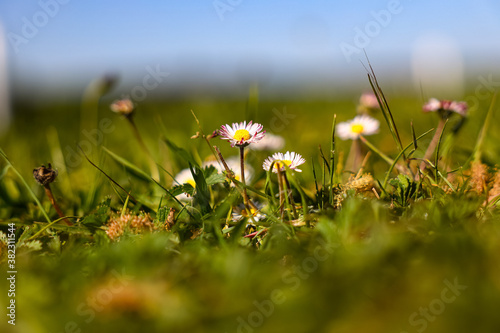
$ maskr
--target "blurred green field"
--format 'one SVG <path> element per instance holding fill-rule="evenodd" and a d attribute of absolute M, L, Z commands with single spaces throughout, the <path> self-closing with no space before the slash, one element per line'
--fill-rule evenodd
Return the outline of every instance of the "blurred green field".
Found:
<path fill-rule="evenodd" d="M 258 244 L 244 237 L 242 228 L 221 237 L 219 221 L 214 218 L 203 220 L 202 234 L 194 239 L 182 234 L 183 230 L 123 235 L 119 242 L 111 242 L 102 231 L 79 225 L 78 230 L 57 223 L 30 240 L 46 221 L 27 190 L 4 160 L 0 160 L 0 229 L 6 232 L 8 223 L 16 222 L 18 245 L 16 263 L 16 326 L 9 325 L 5 315 L 0 323 L 3 332 L 275 332 L 498 332 L 500 325 L 496 312 L 500 305 L 500 271 L 499 258 L 500 215 L 498 209 L 484 207 L 485 196 L 467 191 L 448 193 L 438 187 L 428 190 L 430 197 L 416 198 L 404 207 L 395 208 L 393 202 L 349 193 L 339 209 L 324 210 L 312 216 L 312 227 L 266 222 L 267 233 Z M 128 205 L 131 211 L 147 210 L 156 219 L 159 205 L 178 206 L 159 187 L 134 174 L 103 151 L 104 146 L 144 171 L 148 170 L 147 159 L 134 139 L 125 120 L 109 110 L 109 102 L 105 98 L 99 105 L 95 118 L 80 114 L 82 106 L 79 102 L 32 107 L 19 101 L 15 106 L 18 110 L 10 131 L 0 139 L 0 146 L 40 200 L 52 219 L 58 217 L 31 174 L 34 168 L 50 162 L 60 171 L 52 189 L 66 215 L 82 217 L 91 215 L 101 201 L 110 196 L 110 210 L 119 213 L 124 205 L 124 194 L 78 153 L 77 143 L 90 142 L 89 158 L 140 201 L 141 205 Z M 202 139 L 190 139 L 199 129 L 191 110 L 196 114 L 205 133 L 210 134 L 223 124 L 248 120 L 262 123 L 265 129 L 286 139 L 286 150 L 298 152 L 307 160 L 298 179 L 313 206 L 315 187 L 312 164 L 321 175 L 322 166 L 318 146 L 329 152 L 332 121 L 335 113 L 338 122 L 350 119 L 356 114 L 357 95 L 340 100 L 224 100 L 152 101 L 139 104 L 135 120 L 156 161 L 170 173 L 175 174 L 189 165 L 164 144 L 163 135 L 202 161 L 210 155 L 210 149 Z M 444 153 L 454 168 L 467 168 L 490 103 L 486 99 L 470 112 L 467 121 L 457 135 L 446 137 Z M 417 135 L 437 126 L 436 114 L 423 114 L 421 99 L 387 95 L 404 144 L 411 143 L 411 121 Z M 496 109 L 486 138 L 482 159 L 492 169 L 500 158 L 499 114 Z M 380 133 L 367 139 L 393 159 L 399 153 L 381 114 L 373 115 L 381 121 Z M 261 166 L 268 152 L 252 152 L 247 159 L 257 172 L 251 185 L 262 189 L 266 176 Z M 373 153 L 367 170 L 382 183 L 388 168 L 387 163 Z M 212 139 L 226 157 L 237 154 L 237 150 L 222 140 Z M 2 310 L 7 308 L 8 282 L 4 277 L 0 282 Z M 336 156 L 347 155 L 351 142 L 336 140 Z M 421 140 L 415 156 L 422 157 L 432 135 Z M 0 270 L 7 272 L 6 246 L 2 245 Z M 171 189 L 172 179 L 162 172 L 161 184 Z M 81 131 L 81 118 L 88 123 L 87 136 Z M 110 119 L 104 131 L 98 123 L 103 119 Z M 196 225 L 185 216 L 186 230 Z M 79 158 L 80 162 L 68 165 L 71 158 Z"/>

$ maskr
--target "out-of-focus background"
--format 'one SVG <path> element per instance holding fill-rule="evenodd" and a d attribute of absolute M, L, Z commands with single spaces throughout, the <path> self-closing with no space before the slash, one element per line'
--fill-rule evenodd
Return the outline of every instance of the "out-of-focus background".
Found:
<path fill-rule="evenodd" d="M 129 92 L 136 85 L 144 86 L 144 78 L 151 72 L 169 73 L 169 76 L 154 76 L 144 94 L 136 88 L 136 98 L 194 98 L 213 99 L 220 95 L 239 96 L 247 94 L 249 83 L 258 83 L 262 97 L 291 96 L 333 98 L 366 86 L 365 70 L 360 62 L 366 63 L 365 51 L 388 88 L 418 94 L 421 88 L 428 93 L 438 93 L 448 98 L 462 97 L 467 79 L 473 79 L 479 74 L 491 74 L 499 68 L 500 45 L 497 41 L 500 33 L 500 4 L 495 1 L 418 1 L 400 0 L 378 1 L 276 1 L 256 2 L 240 0 L 224 0 L 119 2 L 52 0 L 28 0 L 0 3 L 0 81 L 3 95 L 7 89 L 13 97 L 35 104 L 42 100 L 78 98 L 90 80 L 112 72 L 120 77 L 120 85 L 113 90 L 116 95 Z"/>
<path fill-rule="evenodd" d="M 210 129 L 222 122 L 240 121 L 250 116 L 260 121 L 282 114 L 284 109 L 296 116 L 325 112 L 343 114 L 340 121 L 353 116 L 359 95 L 370 88 L 366 76 L 367 54 L 388 96 L 413 96 L 416 100 L 400 113 L 410 119 L 419 116 L 421 103 L 430 97 L 464 99 L 474 108 L 489 103 L 492 93 L 500 84 L 499 66 L 500 58 L 500 3 L 493 1 L 414 1 L 404 0 L 374 1 L 275 1 L 257 2 L 234 0 L 116 2 L 53 0 L 0 2 L 0 132 L 3 137 L 14 116 L 28 121 L 18 123 L 26 131 L 32 123 L 40 128 L 60 121 L 75 134 L 83 128 L 77 124 L 82 118 L 82 101 L 106 93 L 100 104 L 99 118 L 110 113 L 107 107 L 113 99 L 128 96 L 137 104 L 143 104 L 143 112 L 160 113 L 171 121 L 184 120 L 189 109 L 194 109 Z M 260 102 L 260 117 L 248 111 L 248 100 L 253 93 L 254 100 Z M 320 104 L 291 107 L 296 100 L 324 102 Z M 179 125 L 172 130 L 190 131 L 192 127 Z M 215 110 L 225 116 L 224 120 L 213 117 Z M 105 90 L 103 82 L 114 82 Z M 435 123 L 429 120 L 420 129 Z M 322 120 L 318 126 L 330 122 Z"/>
<path fill-rule="evenodd" d="M 465 152 L 463 162 L 471 150 L 478 133 L 494 92 L 500 85 L 500 3 L 493 1 L 419 1 L 399 0 L 377 1 L 278 1 L 256 2 L 232 0 L 116 2 L 53 0 L 0 2 L 0 141 L 9 154 L 26 150 L 35 161 L 28 161 L 26 167 L 46 161 L 47 139 L 57 133 L 66 164 L 71 164 L 78 151 L 77 145 L 89 140 L 118 146 L 126 150 L 127 131 L 103 132 L 98 121 L 111 118 L 119 128 L 127 126 L 109 111 L 109 104 L 116 99 L 129 96 L 138 107 L 137 123 L 148 145 L 158 146 L 158 116 L 163 121 L 171 139 L 182 143 L 199 129 L 190 111 L 196 113 L 205 131 L 210 132 L 224 123 L 252 120 L 262 123 L 268 131 L 283 136 L 287 141 L 286 149 L 296 150 L 307 156 L 317 153 L 318 143 L 327 146 L 333 113 L 342 121 L 354 117 L 360 94 L 371 90 L 367 77 L 368 58 L 391 105 L 404 140 L 410 140 L 410 120 L 418 134 L 436 126 L 436 117 L 422 114 L 421 107 L 430 97 L 464 100 L 469 104 L 471 119 L 464 128 L 465 135 L 457 137 L 457 143 Z M 394 153 L 392 142 L 378 137 L 373 139 L 387 153 Z M 498 135 L 493 131 L 487 140 L 496 140 Z M 30 133 L 24 142 L 19 133 Z M 107 135 L 91 138 L 96 131 Z M 340 144 L 340 148 L 348 149 L 350 143 Z M 155 158 L 162 153 L 154 148 Z M 381 132 L 389 130 L 382 124 Z"/>

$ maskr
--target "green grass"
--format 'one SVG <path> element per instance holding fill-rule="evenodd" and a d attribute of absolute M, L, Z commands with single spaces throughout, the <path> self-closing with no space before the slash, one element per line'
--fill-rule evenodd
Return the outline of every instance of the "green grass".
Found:
<path fill-rule="evenodd" d="M 491 182 L 482 194 L 473 191 L 469 177 L 470 161 L 489 106 L 488 101 L 471 112 L 463 128 L 453 137 L 448 129 L 441 140 L 438 168 L 421 181 L 397 172 L 408 165 L 418 166 L 433 133 L 422 138 L 404 154 L 417 159 L 405 161 L 380 111 L 373 116 L 381 121 L 380 133 L 366 138 L 376 147 L 364 170 L 373 174 L 377 194 L 357 188 L 340 169 L 352 142 L 336 139 L 334 155 L 330 155 L 333 116 L 337 114 L 337 124 L 354 117 L 357 99 L 336 101 L 259 101 L 236 100 L 215 102 L 181 101 L 167 103 L 145 102 L 139 106 L 135 119 L 140 133 L 162 171 L 158 184 L 152 180 L 148 157 L 135 139 L 126 121 L 109 111 L 105 102 L 99 107 L 99 119 L 109 118 L 111 123 L 86 154 L 102 173 L 78 153 L 81 163 L 72 168 L 67 151 L 78 152 L 77 144 L 91 140 L 80 132 L 78 104 L 48 105 L 18 115 L 9 133 L 0 139 L 0 146 L 12 165 L 0 158 L 0 229 L 6 232 L 8 223 L 17 223 L 16 326 L 8 325 L 4 315 L 0 325 L 4 332 L 133 332 L 137 331 L 208 332 L 494 332 L 500 329 L 495 311 L 500 305 L 500 273 L 498 262 L 500 219 L 498 208 L 484 205 Z M 169 175 L 196 164 L 213 154 L 204 139 L 190 139 L 199 129 L 191 113 L 193 109 L 206 135 L 224 124 L 252 119 L 263 124 L 265 129 L 286 138 L 285 150 L 299 152 L 306 160 L 301 173 L 288 174 L 299 219 L 294 218 L 289 200 L 282 220 L 278 207 L 276 174 L 266 174 L 260 165 L 272 152 L 250 152 L 246 159 L 256 172 L 248 188 L 249 196 L 263 203 L 267 218 L 256 223 L 256 229 L 246 229 L 246 221 L 230 222 L 231 210 L 243 202 L 239 191 L 209 168 L 196 177 L 196 190 L 189 186 L 175 187 Z M 386 96 L 404 148 L 413 142 L 410 121 L 414 122 L 415 138 L 437 126 L 436 114 L 423 114 L 418 98 Z M 76 223 L 72 227 L 57 222 L 49 226 L 44 211 L 53 222 L 59 218 L 32 174 L 32 169 L 51 162 L 60 172 L 52 188 L 60 207 Z M 111 240 L 104 231 L 110 219 L 119 219 L 123 214 L 149 215 L 154 231 L 137 232 L 129 226 L 118 240 Z M 481 140 L 482 160 L 491 170 L 499 159 L 498 116 L 493 111 L 489 117 L 489 128 Z M 226 159 L 239 153 L 224 140 L 212 139 L 209 145 L 217 145 Z M 195 203 L 180 202 L 172 198 L 184 190 L 196 195 Z M 7 280 L 1 279 L 1 309 L 7 308 Z M 288 123 L 276 126 L 276 111 L 284 111 L 291 116 Z M 456 169 L 457 179 L 451 191 L 445 172 Z M 8 271 L 6 247 L 2 246 L 0 270 Z M 175 224 L 165 229 L 169 208 L 174 208 Z M 392 166 L 379 155 L 399 160 L 400 168 Z M 252 239 L 243 236 L 255 230 L 262 232 Z M 326 158 L 320 158 L 319 144 Z"/>

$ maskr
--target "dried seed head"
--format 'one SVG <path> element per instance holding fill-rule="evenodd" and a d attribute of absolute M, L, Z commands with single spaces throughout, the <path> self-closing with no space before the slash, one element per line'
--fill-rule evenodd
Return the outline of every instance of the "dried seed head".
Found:
<path fill-rule="evenodd" d="M 113 102 L 110 106 L 110 108 L 112 111 L 128 117 L 132 115 L 135 109 L 134 103 L 129 99 L 123 99 L 121 100 L 117 100 Z"/>
<path fill-rule="evenodd" d="M 128 213 L 120 216 L 112 216 L 109 220 L 106 225 L 106 233 L 111 240 L 117 240 L 124 232 L 126 228 L 131 232 L 136 234 L 145 232 L 146 231 L 153 231 L 155 227 L 149 214 L 142 213 L 138 215 Z"/>
<path fill-rule="evenodd" d="M 359 193 L 371 191 L 374 185 L 374 179 L 371 174 L 367 173 L 356 178 L 352 176 L 347 183 L 345 185 L 346 190 L 355 189 L 357 194 L 358 193 Z"/>
<path fill-rule="evenodd" d="M 500 170 L 497 170 L 497 171 L 494 176 L 493 183 L 492 187 L 489 192 L 489 196 L 488 201 L 490 202 L 496 199 L 500 194 Z"/>
<path fill-rule="evenodd" d="M 487 186 L 489 176 L 488 169 L 487 165 L 480 162 L 474 162 L 471 164 L 470 173 L 471 173 L 470 184 L 471 190 L 479 194 L 483 194 Z"/>
<path fill-rule="evenodd" d="M 57 176 L 57 170 L 53 169 L 52 168 L 50 162 L 47 169 L 44 165 L 40 167 L 33 170 L 33 174 L 36 181 L 40 184 L 44 186 L 54 182 Z"/>

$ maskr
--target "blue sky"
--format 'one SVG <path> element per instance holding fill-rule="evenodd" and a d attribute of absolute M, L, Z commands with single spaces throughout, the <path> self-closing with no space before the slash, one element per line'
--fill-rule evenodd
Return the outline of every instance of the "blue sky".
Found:
<path fill-rule="evenodd" d="M 48 88 L 72 81 L 87 81 L 106 72 L 116 72 L 132 83 L 143 75 L 145 66 L 158 66 L 171 73 L 170 84 L 186 82 L 215 81 L 230 84 L 235 80 L 250 78 L 284 84 L 299 80 L 310 82 L 365 80 L 364 70 L 358 59 L 365 60 L 361 50 L 365 50 L 380 73 L 394 76 L 411 74 L 416 63 L 415 54 L 419 54 L 425 58 L 419 62 L 433 61 L 432 54 L 438 51 L 446 61 L 445 52 L 457 53 L 453 58 L 462 73 L 498 66 L 500 55 L 500 2 L 493 0 L 467 1 L 462 0 L 430 1 L 403 0 L 377 1 L 338 1 L 316 0 L 309 1 L 191 0 L 149 1 L 45 0 L 0 1 L 0 21 L 8 38 L 8 62 L 12 80 L 44 82 Z M 29 25 L 35 26 L 36 31 L 30 30 Z M 367 36 L 359 37 L 359 30 Z M 350 54 L 346 50 L 361 52 Z"/>

